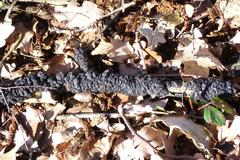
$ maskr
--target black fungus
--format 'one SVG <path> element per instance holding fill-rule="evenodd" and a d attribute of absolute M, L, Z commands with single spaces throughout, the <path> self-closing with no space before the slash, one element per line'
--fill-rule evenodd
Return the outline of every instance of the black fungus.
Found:
<path fill-rule="evenodd" d="M 2 94 L 0 97 L 0 103 L 5 106 L 7 102 L 9 105 L 14 104 L 32 96 L 32 95 L 36 90 L 47 89 L 54 89 L 59 92 L 70 92 L 75 93 L 87 91 L 94 93 L 106 92 L 107 93 L 122 93 L 128 95 L 136 96 L 143 95 L 152 95 L 161 97 L 166 96 L 177 93 L 185 93 L 185 95 L 191 97 L 196 100 L 202 99 L 206 99 L 208 100 L 216 96 L 226 94 L 235 94 L 236 90 L 231 83 L 213 78 L 203 79 L 195 79 L 188 82 L 183 82 L 179 80 L 175 80 L 159 77 L 148 75 L 136 75 L 138 76 L 122 75 L 109 72 L 111 71 L 106 71 L 102 73 L 99 73 L 88 67 L 90 67 L 87 61 L 89 61 L 83 54 L 83 52 L 79 52 L 75 57 L 79 65 L 84 68 L 76 72 L 70 72 L 66 74 L 60 73 L 56 75 L 48 76 L 43 72 L 39 72 L 35 74 L 30 74 L 24 77 L 19 78 L 12 80 L 1 80 L 0 83 Z"/>

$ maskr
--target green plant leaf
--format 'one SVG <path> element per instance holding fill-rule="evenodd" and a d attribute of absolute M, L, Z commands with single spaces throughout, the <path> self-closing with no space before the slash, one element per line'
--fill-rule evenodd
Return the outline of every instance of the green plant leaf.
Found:
<path fill-rule="evenodd" d="M 227 113 L 232 115 L 236 115 L 237 114 L 235 110 L 226 102 L 218 97 L 214 97 L 212 100 L 212 104 L 216 107 L 223 110 Z"/>
<path fill-rule="evenodd" d="M 226 120 L 222 112 L 220 111 L 216 108 L 212 106 L 209 106 L 205 108 L 204 111 L 204 120 L 208 123 L 212 123 L 220 126 L 224 125 Z"/>

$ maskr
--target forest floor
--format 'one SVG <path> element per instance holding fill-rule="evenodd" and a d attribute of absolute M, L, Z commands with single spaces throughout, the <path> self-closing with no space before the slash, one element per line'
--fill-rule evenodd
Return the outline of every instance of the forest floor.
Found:
<path fill-rule="evenodd" d="M 240 87 L 240 1 L 236 0 L 136 0 L 33 0 L 0 0 L 0 78 L 11 80 L 33 73 L 42 71 L 49 75 L 55 75 L 60 72 L 67 73 L 79 68 L 78 64 L 73 60 L 75 53 L 73 46 L 77 44 L 90 56 L 95 68 L 101 72 L 108 70 L 123 75 L 150 75 L 166 77 L 170 79 L 181 79 L 183 83 L 194 79 L 203 78 L 207 79 L 214 78 L 231 83 L 238 91 Z M 183 91 L 182 96 L 175 96 L 157 97 L 152 95 L 144 96 L 131 96 L 118 93 L 100 93 L 84 92 L 75 94 L 66 92 L 60 94 L 47 89 L 37 91 L 32 97 L 13 105 L 3 104 L 0 109 L 1 116 L 0 123 L 0 159 L 36 159 L 40 160 L 51 159 L 115 159 L 128 160 L 149 159 L 153 160 L 170 159 L 240 159 L 240 103 L 239 94 L 215 97 L 210 100 L 195 100 L 191 97 L 186 97 Z M 0 86 L 1 96 L 5 98 Z"/>

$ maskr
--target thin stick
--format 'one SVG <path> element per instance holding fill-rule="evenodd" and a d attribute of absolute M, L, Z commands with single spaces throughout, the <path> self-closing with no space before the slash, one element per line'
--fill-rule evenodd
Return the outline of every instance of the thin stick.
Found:
<path fill-rule="evenodd" d="M 18 46 L 22 41 L 23 37 L 24 37 L 22 33 L 21 33 L 19 38 L 17 39 L 15 43 L 11 45 L 10 49 L 8 51 L 4 56 L 0 62 L 0 67 L 2 67 L 2 66 L 5 61 L 10 55 Z"/>
<path fill-rule="evenodd" d="M 17 0 L 20 2 L 24 2 L 37 3 L 41 3 L 53 5 L 66 5 L 72 2 L 76 2 L 76 0 Z"/>
<path fill-rule="evenodd" d="M 5 104 L 6 104 L 8 112 L 10 113 L 10 108 L 6 99 L 2 91 L 2 89 L 0 89 L 0 92 Z"/>
<path fill-rule="evenodd" d="M 4 18 L 4 21 L 7 22 L 11 22 L 11 19 L 9 17 L 13 9 L 15 4 L 16 4 L 18 0 L 15 0 L 10 6 L 8 9 L 8 10 Z"/>
<path fill-rule="evenodd" d="M 50 87 L 37 85 L 28 85 L 24 86 L 14 86 L 4 87 L 0 87 L 1 90 L 9 90 L 13 89 L 26 88 L 39 88 L 53 90 L 57 90 L 57 88 Z"/>
<path fill-rule="evenodd" d="M 84 112 L 80 113 L 73 113 L 69 114 L 59 115 L 56 117 L 56 120 L 64 120 L 68 119 L 81 118 L 94 118 L 104 116 L 104 117 L 115 118 L 119 118 L 121 117 L 119 113 L 97 113 L 87 112 Z M 125 117 L 132 118 L 136 116 L 133 115 L 128 114 L 124 116 L 127 116 Z"/>
<path fill-rule="evenodd" d="M 137 133 L 133 128 L 127 118 L 123 112 L 123 108 L 122 105 L 119 105 L 118 108 L 119 115 L 120 115 L 127 127 L 129 129 L 132 134 L 133 135 L 135 136 L 144 142 L 152 148 L 152 149 L 156 154 L 158 151 L 159 150 L 155 150 L 157 149 L 144 138 Z"/>
<path fill-rule="evenodd" d="M 27 152 L 29 149 L 29 148 L 26 143 L 26 140 L 23 134 L 23 129 L 22 124 L 21 126 L 17 119 L 15 115 L 12 113 L 11 113 L 9 104 L 8 103 L 1 89 L 0 88 L 1 95 L 4 100 L 5 103 L 8 109 L 8 111 L 13 117 L 15 121 L 18 126 L 18 127 L 21 132 L 22 138 L 23 136 L 24 144 L 25 145 Z"/>

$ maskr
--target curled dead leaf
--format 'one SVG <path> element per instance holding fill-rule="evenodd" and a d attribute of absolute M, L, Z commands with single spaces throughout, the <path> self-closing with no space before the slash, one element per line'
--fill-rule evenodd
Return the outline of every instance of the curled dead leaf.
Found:
<path fill-rule="evenodd" d="M 183 133 L 189 138 L 193 140 L 193 142 L 197 148 L 205 154 L 205 156 L 211 156 L 211 152 L 213 145 L 214 142 L 212 137 L 208 131 L 202 126 L 193 122 L 191 119 L 185 117 L 177 116 L 164 116 L 160 117 L 156 116 L 155 117 L 153 120 L 154 122 L 158 122 L 160 121 L 166 124 L 170 129 L 170 136 L 174 129 L 178 129 Z"/>

